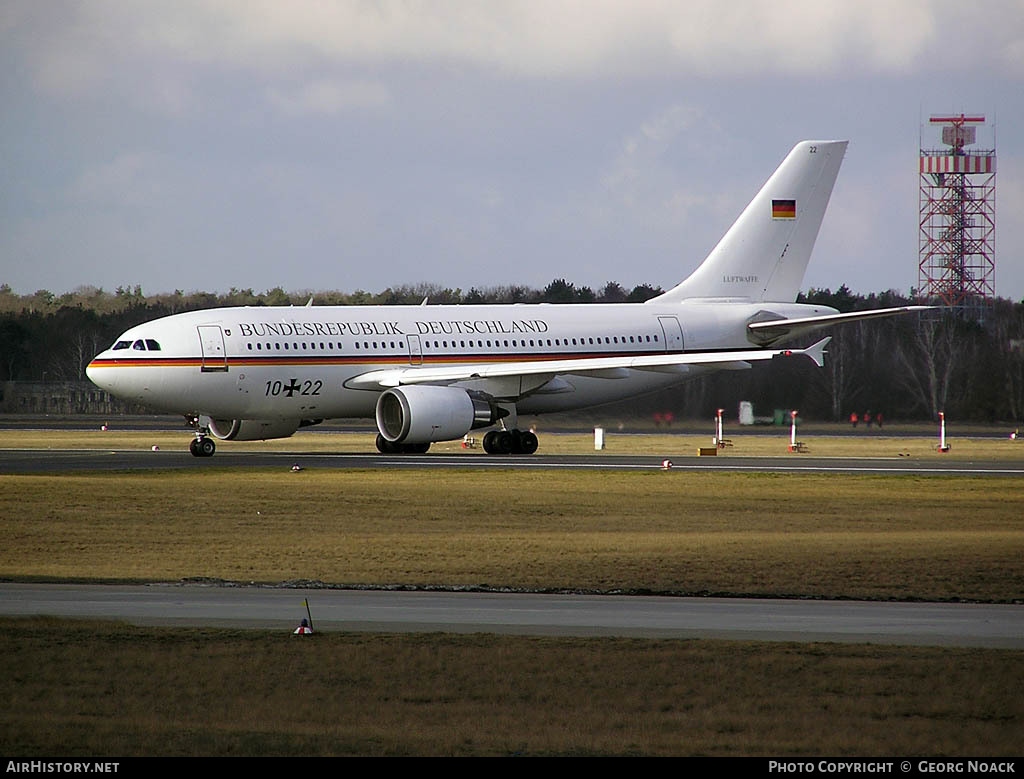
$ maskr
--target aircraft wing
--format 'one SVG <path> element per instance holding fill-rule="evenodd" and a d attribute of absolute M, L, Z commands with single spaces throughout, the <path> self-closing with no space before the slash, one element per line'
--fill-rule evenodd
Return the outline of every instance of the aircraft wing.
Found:
<path fill-rule="evenodd" d="M 754 322 L 747 325 L 748 330 L 757 343 L 770 343 L 785 337 L 797 336 L 830 325 L 853 321 L 891 316 L 927 310 L 935 307 L 918 305 L 816 316 Z"/>
<path fill-rule="evenodd" d="M 831 339 L 825 338 L 805 349 L 757 349 L 691 353 L 671 353 L 648 355 L 569 359 L 506 361 L 475 365 L 436 367 L 428 366 L 378 370 L 358 375 L 345 382 L 345 386 L 352 389 L 378 390 L 405 385 L 446 383 L 508 377 L 568 374 L 588 375 L 611 379 L 624 377 L 628 369 L 651 370 L 665 370 L 677 366 L 710 366 L 725 367 L 730 363 L 745 363 L 795 355 L 806 355 L 820 367 L 824 362 L 824 348 Z"/>

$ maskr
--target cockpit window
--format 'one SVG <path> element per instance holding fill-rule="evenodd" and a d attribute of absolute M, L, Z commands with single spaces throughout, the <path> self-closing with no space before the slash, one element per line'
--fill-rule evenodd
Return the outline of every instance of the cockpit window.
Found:
<path fill-rule="evenodd" d="M 122 341 L 117 341 L 113 347 L 113 350 L 121 350 L 129 348 L 131 346 L 131 342 L 126 340 L 120 340 Z"/>
<path fill-rule="evenodd" d="M 161 350 L 160 344 L 156 341 L 152 339 L 146 339 L 145 341 L 148 350 L 153 351 L 157 351 Z"/>
<path fill-rule="evenodd" d="M 141 339 L 135 341 L 132 347 L 135 350 L 146 350 L 145 342 Z"/>

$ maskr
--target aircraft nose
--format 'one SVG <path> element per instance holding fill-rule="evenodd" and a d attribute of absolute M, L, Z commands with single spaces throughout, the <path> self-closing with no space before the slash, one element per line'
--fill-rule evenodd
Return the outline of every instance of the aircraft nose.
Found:
<path fill-rule="evenodd" d="M 88 379 L 97 386 L 109 392 L 115 391 L 114 371 L 109 367 L 105 367 L 100 354 L 87 365 L 85 372 Z"/>
<path fill-rule="evenodd" d="M 88 379 L 94 384 L 98 384 L 98 372 L 95 366 L 97 361 L 95 359 L 90 362 L 86 368 L 85 372 Z"/>

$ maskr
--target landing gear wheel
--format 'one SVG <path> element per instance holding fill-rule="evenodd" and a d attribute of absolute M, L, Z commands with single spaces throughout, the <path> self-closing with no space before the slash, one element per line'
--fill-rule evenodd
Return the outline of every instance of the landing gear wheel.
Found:
<path fill-rule="evenodd" d="M 211 457 L 215 453 L 216 447 L 215 443 L 212 439 L 205 437 L 193 439 L 190 443 L 189 449 L 191 454 L 196 457 Z"/>
<path fill-rule="evenodd" d="M 532 431 L 525 431 L 520 434 L 520 450 L 522 454 L 531 455 L 537 451 L 539 444 L 537 436 Z"/>
<path fill-rule="evenodd" d="M 512 434 L 508 431 L 498 431 L 495 437 L 493 446 L 496 454 L 512 454 L 515 442 Z"/>
<path fill-rule="evenodd" d="M 521 454 L 530 455 L 536 452 L 539 444 L 537 437 L 534 433 L 527 431 L 514 430 L 510 431 L 498 430 L 492 430 L 485 434 L 482 443 L 485 452 L 489 454 Z"/>
<path fill-rule="evenodd" d="M 394 454 L 399 452 L 400 450 L 398 445 L 384 438 L 382 434 L 378 433 L 376 437 L 376 449 L 382 454 Z"/>
<path fill-rule="evenodd" d="M 493 430 L 486 433 L 483 438 L 482 444 L 484 451 L 488 454 L 493 454 L 497 453 L 494 441 L 498 431 Z"/>
<path fill-rule="evenodd" d="M 376 439 L 376 446 L 378 451 L 383 454 L 425 454 L 429 449 L 431 444 L 429 442 L 421 443 L 410 443 L 408 444 L 388 441 L 382 434 L 378 433 Z"/>

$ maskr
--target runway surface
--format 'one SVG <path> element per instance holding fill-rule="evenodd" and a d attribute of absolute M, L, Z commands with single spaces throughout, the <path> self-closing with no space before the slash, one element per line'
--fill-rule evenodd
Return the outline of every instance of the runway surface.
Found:
<path fill-rule="evenodd" d="M 661 470 L 663 458 L 649 455 L 624 456 L 611 454 L 506 456 L 471 454 L 381 455 L 377 454 L 275 453 L 219 451 L 213 458 L 196 458 L 183 451 L 38 449 L 2 449 L 0 453 L 0 473 L 55 473 L 85 471 L 127 471 L 169 469 L 194 470 L 206 468 L 273 467 L 390 469 L 413 468 L 491 468 L 589 470 Z M 921 460 L 897 458 L 824 458 L 798 454 L 787 457 L 747 457 L 730 455 L 719 457 L 673 457 L 671 471 L 676 474 L 697 471 L 805 473 L 958 474 L 1024 477 L 1024 462 L 974 461 L 937 459 Z"/>
<path fill-rule="evenodd" d="M 0 583 L 0 614 L 7 616 L 43 615 L 120 620 L 137 624 L 292 630 L 305 615 L 304 600 L 308 598 L 316 629 L 385 632 L 484 632 L 537 635 L 672 638 L 709 638 L 809 642 L 815 641 L 975 647 L 1024 648 L 1024 605 L 1004 605 L 611 596 L 370 591 L 181 585 L 62 585 Z"/>

